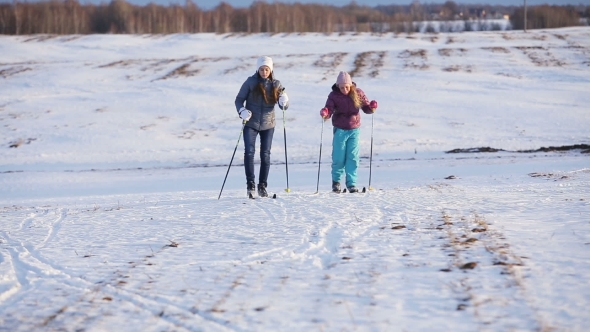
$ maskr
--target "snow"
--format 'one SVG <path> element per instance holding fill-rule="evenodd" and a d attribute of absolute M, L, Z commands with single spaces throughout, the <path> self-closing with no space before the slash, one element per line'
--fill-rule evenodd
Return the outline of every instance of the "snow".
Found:
<path fill-rule="evenodd" d="M 517 152 L 551 146 L 590 144 L 590 29 L 568 28 L 555 30 L 478 32 L 450 34 L 253 34 L 34 36 L 0 36 L 0 330 L 171 331 L 286 330 L 372 331 L 585 330 L 590 321 L 587 308 L 590 303 L 590 156 L 579 149 L 565 152 Z M 285 174 L 283 114 L 278 108 L 269 187 L 278 199 L 246 199 L 241 140 L 220 199 L 220 189 L 242 127 L 233 103 L 241 83 L 252 73 L 259 54 L 274 57 L 276 75 L 287 89 L 292 105 L 285 115 L 289 164 L 289 194 Z M 352 71 L 363 62 L 352 78 L 380 107 L 373 117 L 362 115 L 360 186 L 375 188 L 364 194 L 331 194 L 330 189 L 331 124 L 318 116 L 339 70 Z M 503 149 L 495 153 L 444 153 L 451 150 L 483 147 Z M 323 140 L 319 189 L 316 193 L 320 136 Z M 374 140 L 372 163 L 368 162 L 372 136 Z"/>

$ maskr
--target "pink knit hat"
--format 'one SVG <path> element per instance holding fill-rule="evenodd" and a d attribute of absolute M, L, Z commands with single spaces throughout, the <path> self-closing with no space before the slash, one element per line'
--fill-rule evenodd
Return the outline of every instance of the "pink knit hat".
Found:
<path fill-rule="evenodd" d="M 338 76 L 337 79 L 336 84 L 352 84 L 352 80 L 350 76 L 347 72 L 341 71 Z"/>

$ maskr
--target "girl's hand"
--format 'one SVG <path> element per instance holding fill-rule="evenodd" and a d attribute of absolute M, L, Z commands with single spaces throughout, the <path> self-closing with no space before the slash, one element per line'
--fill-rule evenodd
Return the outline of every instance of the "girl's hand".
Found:
<path fill-rule="evenodd" d="M 377 101 L 373 100 L 372 100 L 369 105 L 373 112 L 375 112 L 378 106 L 378 105 Z"/>

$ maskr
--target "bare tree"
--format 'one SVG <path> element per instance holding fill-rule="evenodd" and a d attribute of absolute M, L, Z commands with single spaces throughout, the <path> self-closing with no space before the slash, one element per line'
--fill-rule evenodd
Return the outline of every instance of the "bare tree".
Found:
<path fill-rule="evenodd" d="M 286 3 L 274 2 L 270 4 L 263 1 L 255 1 L 250 7 L 237 9 L 224 2 L 209 11 L 202 10 L 191 0 L 187 0 L 183 6 L 173 4 L 164 6 L 153 3 L 143 6 L 134 5 L 122 0 L 113 0 L 105 5 L 81 4 L 76 0 L 48 0 L 37 2 L 21 2 L 14 0 L 10 3 L 0 3 L 0 34 L 31 34 L 40 33 L 63 34 L 112 33 L 193 33 L 210 32 L 221 33 L 244 32 L 248 33 L 317 32 L 330 33 L 335 32 L 360 31 L 383 32 L 387 31 L 412 33 L 415 29 L 413 22 L 431 19 L 437 15 L 442 19 L 451 20 L 459 15 L 466 20 L 465 29 L 471 29 L 467 19 L 498 12 L 498 6 L 479 5 L 475 6 L 462 5 L 461 8 L 454 2 L 450 0 L 442 4 L 429 4 L 423 5 L 417 0 L 406 6 L 380 6 L 375 8 L 359 5 L 354 1 L 343 7 L 316 4 Z M 590 7 L 578 6 L 545 6 L 531 7 L 529 28 L 551 28 L 565 26 L 579 25 L 580 15 L 590 16 Z M 523 15 L 522 8 L 514 8 L 511 17 L 513 28 L 523 28 L 522 19 Z"/>

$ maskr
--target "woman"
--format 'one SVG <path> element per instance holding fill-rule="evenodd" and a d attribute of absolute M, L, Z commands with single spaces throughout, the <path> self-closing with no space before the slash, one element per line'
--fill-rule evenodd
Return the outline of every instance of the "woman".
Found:
<path fill-rule="evenodd" d="M 332 157 L 332 188 L 333 192 L 341 192 L 340 179 L 345 175 L 347 190 L 352 193 L 359 191 L 356 186 L 357 180 L 357 171 L 359 163 L 359 153 L 360 109 L 367 114 L 373 114 L 377 108 L 377 102 L 374 100 L 369 102 L 364 92 L 360 89 L 356 87 L 349 74 L 341 71 L 338 76 L 336 82 L 332 87 L 332 91 L 329 95 L 324 108 L 320 110 L 320 115 L 325 119 L 332 117 L 332 123 L 334 127 L 334 131 Z"/>
<path fill-rule="evenodd" d="M 241 87 L 235 99 L 235 105 L 239 115 L 245 124 L 243 133 L 245 150 L 244 155 L 244 161 L 248 196 L 252 197 L 256 191 L 254 165 L 254 161 L 256 138 L 260 134 L 260 166 L 258 188 L 258 196 L 263 197 L 268 197 L 267 189 L 267 180 L 270 167 L 270 154 L 275 124 L 275 117 L 274 106 L 277 102 L 281 108 L 286 110 L 289 104 L 288 97 L 279 81 L 273 78 L 273 60 L 269 57 L 263 56 L 257 59 L 257 70 L 255 74 L 247 78 Z"/>

